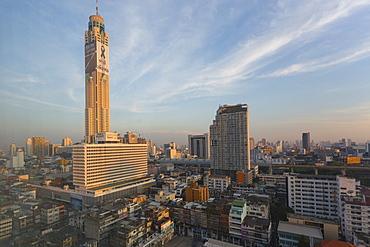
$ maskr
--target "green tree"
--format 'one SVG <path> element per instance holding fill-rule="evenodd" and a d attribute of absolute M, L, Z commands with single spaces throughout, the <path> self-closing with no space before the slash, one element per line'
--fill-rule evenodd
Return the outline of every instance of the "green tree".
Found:
<path fill-rule="evenodd" d="M 308 237 L 303 235 L 301 235 L 299 239 L 298 246 L 299 247 L 310 247 L 310 242 Z"/>

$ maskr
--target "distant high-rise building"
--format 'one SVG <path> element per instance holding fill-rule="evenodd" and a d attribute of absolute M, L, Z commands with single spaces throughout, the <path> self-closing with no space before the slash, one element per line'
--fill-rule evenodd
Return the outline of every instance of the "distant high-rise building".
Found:
<path fill-rule="evenodd" d="M 352 144 L 352 140 L 351 139 L 347 139 L 347 146 L 351 146 Z"/>
<path fill-rule="evenodd" d="M 247 104 L 239 104 L 237 105 L 228 105 L 220 106 L 216 114 L 215 119 L 210 127 L 211 153 L 211 169 L 220 170 L 243 170 L 245 171 L 250 170 L 249 126 L 249 116 Z"/>
<path fill-rule="evenodd" d="M 96 133 L 110 132 L 110 113 L 109 90 L 109 56 L 108 35 L 105 31 L 104 19 L 98 15 L 93 15 L 89 17 L 88 29 L 85 33 L 85 96 L 86 100 L 85 115 L 85 143 L 94 143 L 94 137 Z"/>
<path fill-rule="evenodd" d="M 249 142 L 250 150 L 254 149 L 255 145 L 255 141 L 254 138 L 249 138 Z"/>
<path fill-rule="evenodd" d="M 44 158 L 45 154 L 45 144 L 44 146 L 45 139 L 42 137 L 33 137 L 32 140 L 32 153 L 37 156 L 38 159 L 40 159 Z"/>
<path fill-rule="evenodd" d="M 49 147 L 51 143 L 50 141 L 44 141 L 44 156 L 51 156 L 52 154 L 50 152 L 50 147 Z"/>
<path fill-rule="evenodd" d="M 66 138 L 62 139 L 62 146 L 67 147 L 68 146 L 72 146 L 72 143 L 73 145 L 72 139 L 68 138 L 70 137 L 64 137 Z"/>
<path fill-rule="evenodd" d="M 176 149 L 176 143 L 175 142 L 171 142 L 167 144 L 164 144 L 164 149 L 169 149 L 167 148 Z"/>
<path fill-rule="evenodd" d="M 11 156 L 15 156 L 16 154 L 17 148 L 15 144 L 13 142 L 10 146 L 9 151 L 9 155 Z"/>
<path fill-rule="evenodd" d="M 306 132 L 308 133 L 302 133 L 302 146 L 308 153 L 310 150 L 310 132 Z"/>
<path fill-rule="evenodd" d="M 262 138 L 261 143 L 264 147 L 265 146 L 267 145 L 267 140 L 264 138 Z"/>
<path fill-rule="evenodd" d="M 12 168 L 23 168 L 25 163 L 24 160 L 24 151 L 20 148 L 18 148 L 14 154 L 14 155 L 11 156 L 7 163 L 7 167 Z"/>
<path fill-rule="evenodd" d="M 189 154 L 197 156 L 198 158 L 205 159 L 210 159 L 210 135 L 209 133 L 205 133 L 202 135 L 188 135 L 188 142 Z"/>
<path fill-rule="evenodd" d="M 27 138 L 25 145 L 26 143 L 26 149 L 25 147 L 26 154 L 27 156 L 31 156 L 32 154 L 32 146 L 33 148 L 32 144 L 32 140 L 31 138 Z"/>

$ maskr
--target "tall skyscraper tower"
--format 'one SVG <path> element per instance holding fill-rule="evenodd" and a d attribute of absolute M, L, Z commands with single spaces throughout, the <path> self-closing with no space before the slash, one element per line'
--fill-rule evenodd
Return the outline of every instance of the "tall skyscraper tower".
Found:
<path fill-rule="evenodd" d="M 249 125 L 249 117 L 247 104 L 239 104 L 237 105 L 228 105 L 220 106 L 217 111 L 215 119 L 210 127 L 211 153 L 211 169 L 220 170 L 236 170 L 234 171 L 243 170 L 245 171 L 250 170 Z"/>
<path fill-rule="evenodd" d="M 85 143 L 94 143 L 94 138 L 96 133 L 109 132 L 110 130 L 110 111 L 109 88 L 109 56 L 108 35 L 105 31 L 104 19 L 97 14 L 89 17 L 88 29 L 85 33 L 85 96 L 86 100 L 85 104 Z"/>
<path fill-rule="evenodd" d="M 310 132 L 306 132 L 308 133 L 302 133 L 302 146 L 308 153 L 310 150 Z"/>

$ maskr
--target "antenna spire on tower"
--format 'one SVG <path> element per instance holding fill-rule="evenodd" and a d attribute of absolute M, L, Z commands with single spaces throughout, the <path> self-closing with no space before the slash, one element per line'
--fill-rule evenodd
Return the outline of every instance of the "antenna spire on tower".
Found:
<path fill-rule="evenodd" d="M 99 15 L 98 6 L 98 0 L 96 0 L 96 15 Z"/>

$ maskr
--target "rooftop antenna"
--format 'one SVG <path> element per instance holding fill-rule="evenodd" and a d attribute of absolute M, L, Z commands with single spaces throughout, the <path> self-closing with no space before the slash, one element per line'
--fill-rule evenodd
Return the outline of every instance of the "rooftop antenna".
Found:
<path fill-rule="evenodd" d="M 99 15 L 98 6 L 98 0 L 96 0 L 96 15 Z"/>

